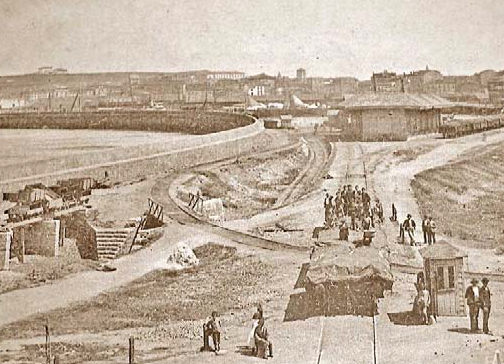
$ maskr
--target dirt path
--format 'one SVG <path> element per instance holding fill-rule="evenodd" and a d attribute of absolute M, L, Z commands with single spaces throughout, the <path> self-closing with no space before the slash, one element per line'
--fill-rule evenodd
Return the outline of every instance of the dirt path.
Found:
<path fill-rule="evenodd" d="M 104 272 L 92 271 L 79 273 L 67 277 L 54 283 L 32 288 L 13 291 L 0 295 L 0 326 L 15 322 L 31 315 L 66 306 L 72 303 L 92 298 L 104 291 L 118 287 L 138 278 L 153 270 L 163 267 L 176 242 L 187 238 L 196 237 L 195 241 L 208 241 L 214 237 L 199 234 L 198 231 L 175 224 L 167 224 L 163 237 L 148 248 L 139 251 L 135 253 L 118 259 L 110 264 L 118 269 L 113 272 Z"/>

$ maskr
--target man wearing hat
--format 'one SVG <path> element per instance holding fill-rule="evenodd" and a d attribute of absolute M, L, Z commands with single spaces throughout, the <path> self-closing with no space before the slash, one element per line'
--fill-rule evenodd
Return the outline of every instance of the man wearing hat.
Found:
<path fill-rule="evenodd" d="M 469 309 L 470 321 L 470 328 L 471 332 L 475 332 L 479 331 L 478 324 L 478 319 L 481 300 L 480 302 L 480 290 L 478 286 L 479 281 L 474 277 L 471 281 L 471 285 L 467 289 L 465 295 Z"/>
<path fill-rule="evenodd" d="M 489 279 L 486 277 L 482 279 L 482 286 L 480 289 L 480 296 L 481 306 L 483 314 L 483 332 L 486 334 L 491 334 L 488 327 L 488 322 L 491 309 L 491 294 L 490 290 L 488 286 Z"/>

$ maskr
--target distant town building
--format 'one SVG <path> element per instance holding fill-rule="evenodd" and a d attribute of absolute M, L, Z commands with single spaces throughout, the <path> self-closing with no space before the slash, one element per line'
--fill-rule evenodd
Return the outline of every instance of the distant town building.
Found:
<path fill-rule="evenodd" d="M 0 99 L 0 109 L 15 109 L 24 107 L 27 105 L 26 100 L 18 98 L 16 99 L 11 99 L 4 98 Z"/>
<path fill-rule="evenodd" d="M 488 87 L 488 84 L 490 80 L 494 77 L 498 75 L 498 72 L 494 70 L 485 70 L 475 74 L 475 76 L 479 81 L 480 84 L 484 87 Z"/>
<path fill-rule="evenodd" d="M 244 78 L 245 77 L 245 73 L 236 71 L 229 71 L 231 72 L 225 71 L 227 72 L 211 72 L 207 75 L 207 79 L 210 81 L 217 80 L 239 80 Z"/>
<path fill-rule="evenodd" d="M 373 73 L 371 80 L 373 89 L 373 91 L 378 92 L 399 92 L 404 91 L 402 80 L 401 76 L 399 76 L 395 73 L 386 70 L 381 73 Z"/>
<path fill-rule="evenodd" d="M 52 66 L 42 66 L 44 67 L 39 67 L 38 69 L 38 73 L 41 74 L 51 74 L 52 72 Z"/>
<path fill-rule="evenodd" d="M 296 78 L 301 81 L 305 81 L 306 79 L 306 70 L 303 68 L 298 68 L 296 72 Z"/>
<path fill-rule="evenodd" d="M 66 74 L 68 73 L 67 69 L 63 68 L 55 68 L 52 72 L 52 74 Z"/>
<path fill-rule="evenodd" d="M 248 95 L 253 96 L 262 96 L 266 95 L 265 88 L 265 86 L 261 85 L 256 85 L 248 89 Z"/>
<path fill-rule="evenodd" d="M 68 73 L 67 69 L 63 68 L 54 68 L 54 70 L 52 66 L 44 66 L 38 68 L 38 73 L 41 74 L 66 74 Z"/>
<path fill-rule="evenodd" d="M 504 71 L 499 73 L 500 75 L 494 77 L 488 81 L 488 89 L 490 100 L 492 103 L 497 104 L 504 105 Z"/>

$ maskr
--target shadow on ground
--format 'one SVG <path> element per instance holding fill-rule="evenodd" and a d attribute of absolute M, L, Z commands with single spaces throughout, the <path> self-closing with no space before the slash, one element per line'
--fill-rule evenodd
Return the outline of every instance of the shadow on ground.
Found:
<path fill-rule="evenodd" d="M 458 328 L 452 328 L 448 329 L 449 332 L 453 332 L 463 334 L 480 334 L 483 332 L 476 332 L 472 331 L 468 328 L 460 328 L 456 327 Z"/>
<path fill-rule="evenodd" d="M 235 353 L 238 353 L 244 356 L 254 357 L 255 356 L 251 347 L 247 346 L 238 346 L 235 351 Z"/>
<path fill-rule="evenodd" d="M 414 326 L 415 325 L 423 325 L 422 320 L 420 316 L 415 314 L 413 311 L 403 311 L 405 312 L 392 313 L 388 313 L 389 320 L 396 325 Z"/>

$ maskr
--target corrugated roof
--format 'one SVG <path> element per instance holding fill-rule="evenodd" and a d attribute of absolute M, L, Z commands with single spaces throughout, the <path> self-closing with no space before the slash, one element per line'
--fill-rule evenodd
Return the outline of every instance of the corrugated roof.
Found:
<path fill-rule="evenodd" d="M 467 254 L 461 250 L 453 246 L 445 241 L 438 241 L 437 243 L 424 248 L 419 251 L 421 255 L 424 259 L 449 259 L 462 258 L 467 257 Z"/>
<path fill-rule="evenodd" d="M 396 92 L 398 93 L 373 93 L 351 96 L 339 105 L 349 109 L 356 108 L 382 108 L 386 107 L 403 108 L 417 108 L 415 109 L 436 108 L 444 107 L 450 105 L 449 101 L 439 96 L 432 94 L 420 94 Z"/>

